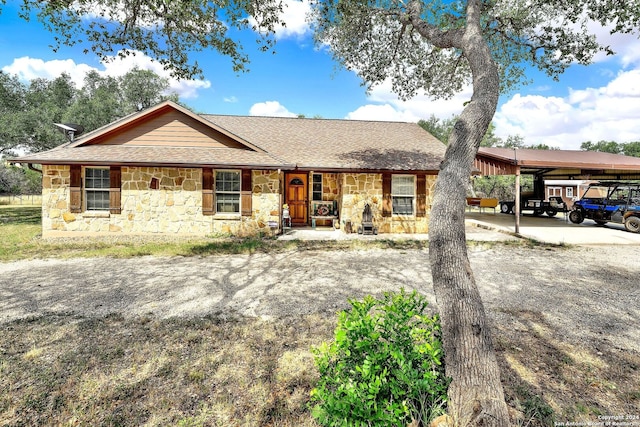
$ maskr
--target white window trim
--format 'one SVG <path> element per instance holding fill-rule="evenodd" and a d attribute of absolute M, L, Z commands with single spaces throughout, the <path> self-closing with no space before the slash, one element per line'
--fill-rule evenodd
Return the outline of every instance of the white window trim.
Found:
<path fill-rule="evenodd" d="M 551 186 L 547 187 L 547 199 L 550 197 L 561 197 L 562 195 L 562 187 L 554 186 Z"/>
<path fill-rule="evenodd" d="M 392 217 L 403 218 L 416 217 L 416 204 L 417 182 L 416 175 L 406 174 L 392 174 L 391 183 L 391 191 Z M 393 191 L 393 181 L 395 177 L 411 177 L 413 182 L 412 201 L 412 214 L 399 214 L 394 212 L 394 205 L 393 203 L 394 197 L 409 197 L 409 195 L 403 194 L 395 194 Z"/>
<path fill-rule="evenodd" d="M 89 216 L 101 217 L 109 214 L 110 207 L 108 206 L 104 209 L 93 209 L 89 210 L 87 206 L 88 196 L 86 191 L 95 191 L 106 192 L 108 196 L 110 192 L 110 187 L 97 189 L 93 188 L 88 188 L 86 184 L 86 171 L 89 169 L 98 169 L 110 171 L 110 167 L 90 166 L 83 167 L 82 174 L 82 182 L 83 186 L 82 191 L 83 200 L 82 201 L 85 213 L 89 214 Z"/>
<path fill-rule="evenodd" d="M 213 169 L 214 181 L 213 185 L 214 195 L 215 217 L 218 219 L 222 219 L 235 220 L 241 218 L 242 208 L 242 171 L 238 169 Z M 239 188 L 240 188 L 237 192 L 233 191 L 217 191 L 216 187 L 217 183 L 217 174 L 220 172 L 233 172 L 238 174 L 239 178 Z M 238 212 L 219 212 L 217 202 L 218 194 L 238 194 Z"/>
<path fill-rule="evenodd" d="M 566 187 L 565 192 L 567 198 L 573 198 L 574 196 L 574 188 L 572 187 Z"/>

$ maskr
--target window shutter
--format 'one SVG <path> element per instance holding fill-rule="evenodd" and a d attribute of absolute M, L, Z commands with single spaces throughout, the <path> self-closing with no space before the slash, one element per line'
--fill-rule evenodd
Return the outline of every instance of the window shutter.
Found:
<path fill-rule="evenodd" d="M 215 215 L 215 207 L 213 193 L 213 170 L 210 168 L 202 168 L 202 211 L 203 215 Z"/>
<path fill-rule="evenodd" d="M 82 195 L 81 188 L 82 184 L 81 167 L 80 165 L 70 165 L 70 195 L 69 208 L 70 212 L 74 213 L 78 213 L 82 211 Z"/>
<path fill-rule="evenodd" d="M 242 169 L 241 186 L 241 216 L 251 216 L 252 212 L 252 171 L 248 169 Z"/>
<path fill-rule="evenodd" d="M 115 214 L 121 214 L 121 167 L 117 166 L 110 166 L 110 179 L 109 202 L 109 209 L 110 213 Z"/>
<path fill-rule="evenodd" d="M 426 217 L 426 175 L 422 174 L 417 175 L 416 188 L 416 217 Z"/>
<path fill-rule="evenodd" d="M 382 217 L 392 217 L 392 208 L 391 185 L 391 180 L 392 178 L 390 173 L 383 173 L 382 180 L 383 203 L 382 210 Z"/>

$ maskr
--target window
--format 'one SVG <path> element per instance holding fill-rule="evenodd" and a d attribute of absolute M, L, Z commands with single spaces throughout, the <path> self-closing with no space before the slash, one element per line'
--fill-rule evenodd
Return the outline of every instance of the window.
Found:
<path fill-rule="evenodd" d="M 323 174 L 312 174 L 312 200 L 315 201 L 323 201 L 322 175 Z"/>
<path fill-rule="evenodd" d="M 392 204 L 392 213 L 395 215 L 414 215 L 415 177 L 410 175 L 393 175 L 392 178 L 391 188 Z"/>
<path fill-rule="evenodd" d="M 215 178 L 215 190 L 216 212 L 221 213 L 240 213 L 241 178 L 240 171 L 216 171 Z"/>
<path fill-rule="evenodd" d="M 109 211 L 110 205 L 110 170 L 106 168 L 85 168 L 85 190 L 86 210 L 90 210 Z"/>
<path fill-rule="evenodd" d="M 573 198 L 574 196 L 574 188 L 572 187 L 566 187 L 566 197 L 569 198 Z"/>
<path fill-rule="evenodd" d="M 562 188 L 560 187 L 548 187 L 547 190 L 547 196 L 550 197 L 561 197 L 562 195 Z"/>

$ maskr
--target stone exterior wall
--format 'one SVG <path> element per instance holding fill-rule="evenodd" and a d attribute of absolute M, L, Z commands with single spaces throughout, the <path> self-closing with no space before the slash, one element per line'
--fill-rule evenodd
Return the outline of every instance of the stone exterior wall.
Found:
<path fill-rule="evenodd" d="M 381 227 L 383 223 L 382 210 L 382 174 L 349 173 L 341 173 L 341 187 L 340 222 L 344 231 L 349 232 L 348 224 L 350 221 L 352 230 L 355 233 L 359 224 L 360 226 L 362 219 L 362 214 L 365 204 L 369 203 L 372 211 L 374 225 L 378 227 L 380 232 L 384 232 Z"/>
<path fill-rule="evenodd" d="M 252 171 L 252 216 L 220 214 L 209 216 L 202 214 L 202 169 L 196 168 L 122 167 L 121 204 L 121 214 L 111 214 L 105 211 L 73 213 L 69 210 L 70 167 L 65 165 L 44 165 L 43 170 L 43 201 L 42 224 L 44 237 L 68 234 L 158 234 L 181 235 L 235 235 L 242 236 L 275 233 L 279 229 L 282 185 L 280 174 L 275 171 Z M 427 176 L 426 185 L 427 216 L 423 217 L 405 216 L 382 217 L 382 175 L 359 173 L 323 173 L 323 200 L 328 201 L 338 200 L 341 227 L 344 231 L 346 222 L 350 220 L 353 233 L 361 223 L 365 203 L 371 204 L 374 222 L 380 233 L 428 233 L 429 215 L 436 176 Z M 151 182 L 154 178 L 158 184 L 157 189 L 151 189 Z"/>
<path fill-rule="evenodd" d="M 323 181 L 323 201 L 331 201 L 338 200 L 339 196 L 339 184 L 338 180 L 339 174 L 333 173 L 322 173 Z"/>
<path fill-rule="evenodd" d="M 269 225 L 279 223 L 280 186 L 277 172 L 265 171 L 253 171 L 252 216 L 228 215 L 220 214 L 209 216 L 202 215 L 202 169 L 195 168 L 122 167 L 121 202 L 121 214 L 112 214 L 105 211 L 70 213 L 69 205 L 70 167 L 63 166 L 43 166 L 43 236 L 53 236 L 70 232 L 76 234 L 108 234 L 112 233 L 131 234 L 208 235 L 214 234 L 235 235 L 269 234 L 275 232 Z M 150 182 L 155 179 L 158 184 L 157 189 L 152 189 Z"/>
<path fill-rule="evenodd" d="M 278 171 L 263 171 L 257 170 L 252 172 L 252 213 L 251 217 L 240 217 L 236 216 L 228 219 L 219 214 L 214 216 L 213 227 L 213 233 L 227 235 L 246 236 L 262 234 L 269 235 L 277 233 L 280 222 L 280 207 L 281 203 L 280 190 L 280 177 Z M 274 228 L 269 224 L 277 226 Z"/>
<path fill-rule="evenodd" d="M 65 165 L 57 165 L 53 166 L 47 165 L 42 165 L 43 173 L 42 183 L 43 187 L 42 194 L 42 221 L 43 235 L 52 230 L 65 230 L 67 223 L 75 220 L 75 216 L 69 212 L 70 167 Z"/>
<path fill-rule="evenodd" d="M 340 188 L 341 196 L 340 215 L 342 227 L 346 232 L 345 225 L 348 220 L 352 225 L 352 231 L 356 232 L 362 221 L 362 214 L 365 204 L 369 203 L 372 211 L 374 224 L 378 229 L 378 233 L 427 233 L 429 218 L 433 197 L 433 191 L 435 186 L 436 176 L 428 175 L 426 179 L 426 197 L 427 213 L 425 217 L 405 216 L 382 217 L 383 199 L 382 174 L 341 173 Z"/>

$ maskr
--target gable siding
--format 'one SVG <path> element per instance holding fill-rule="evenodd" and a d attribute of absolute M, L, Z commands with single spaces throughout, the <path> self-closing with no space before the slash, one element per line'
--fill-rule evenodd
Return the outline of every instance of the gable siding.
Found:
<path fill-rule="evenodd" d="M 171 111 L 137 124 L 133 127 L 126 127 L 120 131 L 95 140 L 90 144 L 121 145 L 152 146 L 195 147 L 215 147 L 246 148 L 239 143 L 201 123 L 177 111 Z"/>

